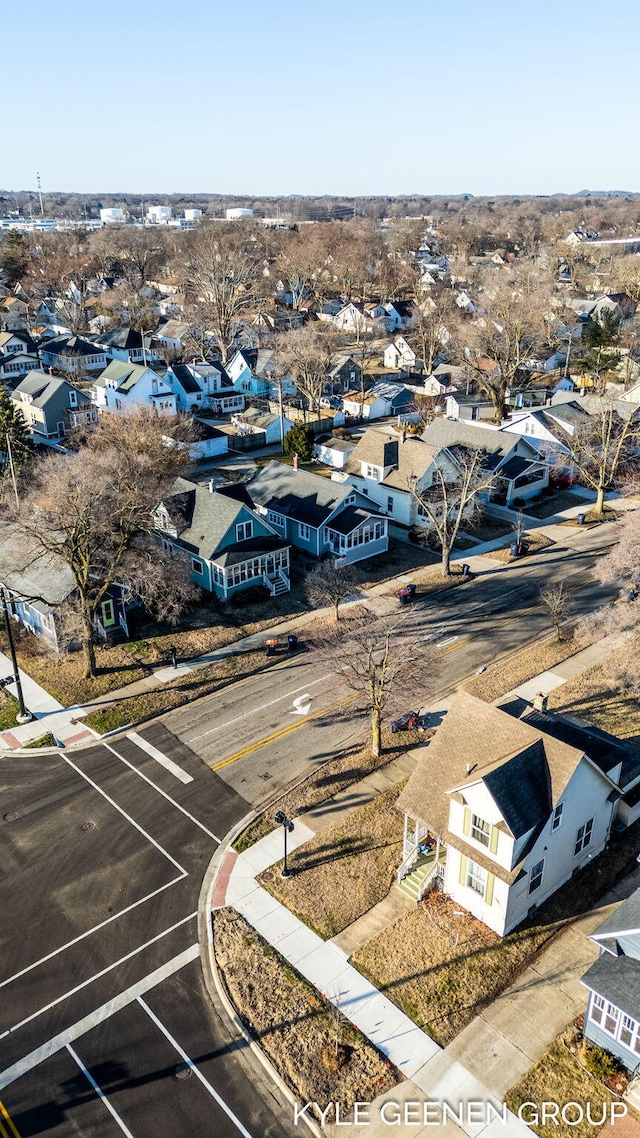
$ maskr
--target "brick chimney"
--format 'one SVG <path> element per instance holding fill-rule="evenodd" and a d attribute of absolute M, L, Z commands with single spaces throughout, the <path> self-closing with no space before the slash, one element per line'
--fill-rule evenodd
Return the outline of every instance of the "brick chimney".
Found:
<path fill-rule="evenodd" d="M 300 470 L 299 469 L 299 456 L 296 452 L 293 457 L 293 469 L 296 471 Z"/>
<path fill-rule="evenodd" d="M 533 708 L 541 712 L 546 712 L 547 709 L 548 697 L 546 694 L 540 692 L 536 694 L 533 700 Z"/>

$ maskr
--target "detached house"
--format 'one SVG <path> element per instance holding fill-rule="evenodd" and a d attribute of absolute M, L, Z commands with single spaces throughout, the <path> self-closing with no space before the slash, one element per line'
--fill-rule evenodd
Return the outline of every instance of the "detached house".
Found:
<path fill-rule="evenodd" d="M 439 879 L 446 894 L 501 936 L 512 930 L 603 848 L 609 837 L 616 802 L 619 797 L 618 781 L 625 776 L 625 759 L 594 736 L 525 705 L 522 718 L 487 703 L 460 691 L 396 803 L 405 816 L 404 858 L 398 872 L 398 883 L 417 873 L 420 881 L 412 896 L 420 896 Z M 638 778 L 637 755 L 627 761 Z"/>
<path fill-rule="evenodd" d="M 431 486 L 436 467 L 444 471 L 446 478 L 455 479 L 458 469 L 454 455 L 439 444 L 433 445 L 420 438 L 394 433 L 378 428 L 371 428 L 366 431 L 353 450 L 346 463 L 345 472 L 341 477 L 368 499 L 378 509 L 397 525 L 406 530 L 413 526 L 426 524 L 420 507 L 412 493 L 412 489 L 424 492 Z"/>
<path fill-rule="evenodd" d="M 539 409 L 532 409 L 521 415 L 514 412 L 509 420 L 500 429 L 504 431 L 526 436 L 551 466 L 558 466 L 565 464 L 566 471 L 571 471 L 571 462 L 567 463 L 570 438 L 581 428 L 588 426 L 593 420 L 583 405 L 575 400 L 550 405 Z"/>
<path fill-rule="evenodd" d="M 303 552 L 315 558 L 332 554 L 351 563 L 385 552 L 388 547 L 387 519 L 380 516 L 364 496 L 349 485 L 344 485 L 324 477 L 272 461 L 257 474 L 247 488 L 257 510 L 282 537 Z"/>
<path fill-rule="evenodd" d="M 203 588 L 226 600 L 235 593 L 250 586 L 265 585 L 273 596 L 289 590 L 289 543 L 253 507 L 251 500 L 243 486 L 230 486 L 214 490 L 180 478 L 176 480 L 173 489 L 156 508 L 154 515 L 155 526 L 163 546 L 168 550 L 178 550 L 189 556 L 192 579 Z"/>
<path fill-rule="evenodd" d="M 589 993 L 584 1025 L 584 1036 L 593 1043 L 611 1053 L 630 1071 L 637 1074 L 640 1069 L 640 889 L 636 891 L 599 925 L 590 937 L 601 953 L 581 980 Z"/>
<path fill-rule="evenodd" d="M 458 447 L 463 447 L 469 450 L 482 450 L 484 454 L 483 464 L 486 469 L 494 471 L 495 478 L 491 492 L 486 497 L 492 501 L 510 506 L 516 499 L 527 499 L 539 494 L 549 483 L 549 468 L 547 463 L 540 458 L 536 447 L 524 437 L 513 435 L 506 431 L 498 431 L 487 426 L 443 419 L 435 419 L 424 431 L 422 437 L 424 441 L 436 447 L 447 448 L 455 454 Z"/>
<path fill-rule="evenodd" d="M 95 338 L 95 344 L 104 349 L 109 359 L 115 359 L 127 362 L 141 363 L 146 362 L 142 333 L 127 326 L 121 326 L 99 333 Z"/>
<path fill-rule="evenodd" d="M 173 364 L 163 376 L 175 392 L 177 410 L 184 411 L 201 412 L 205 407 L 219 413 L 228 413 L 242 411 L 245 405 L 245 397 L 235 390 L 222 363 L 193 363 L 191 364 Z"/>
<path fill-rule="evenodd" d="M 98 414 L 87 393 L 66 380 L 32 369 L 11 393 L 11 399 L 19 409 L 35 440 L 44 439 L 62 439 L 71 429 L 83 427 L 97 420 Z"/>
<path fill-rule="evenodd" d="M 345 414 L 354 417 L 361 417 L 365 419 L 375 419 L 403 413 L 413 404 L 414 398 L 413 393 L 401 384 L 384 381 L 378 381 L 364 395 L 360 392 L 354 391 L 348 392 L 343 399 L 343 409 Z"/>
<path fill-rule="evenodd" d="M 417 357 L 415 351 L 412 349 L 403 336 L 397 336 L 392 343 L 386 347 L 383 356 L 383 360 L 385 367 L 413 371 L 416 366 Z"/>
<path fill-rule="evenodd" d="M 168 382 L 151 369 L 142 365 L 127 363 L 114 359 L 94 382 L 92 399 L 100 411 L 122 412 L 133 406 L 145 405 L 162 415 L 175 415 L 177 410 L 176 396 Z"/>
<path fill-rule="evenodd" d="M 101 370 L 107 365 L 107 357 L 104 349 L 76 335 L 62 335 L 49 340 L 41 346 L 40 355 L 42 365 L 55 367 L 68 373 L 81 375 L 86 372 Z"/>

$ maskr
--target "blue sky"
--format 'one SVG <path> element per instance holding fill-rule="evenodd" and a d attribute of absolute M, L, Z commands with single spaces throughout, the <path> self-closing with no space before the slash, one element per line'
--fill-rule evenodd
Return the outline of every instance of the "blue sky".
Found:
<path fill-rule="evenodd" d="M 542 193 L 587 189 L 640 189 L 640 157 L 635 136 L 639 89 L 637 59 L 640 7 L 635 0 L 606 5 L 599 0 L 403 0 L 322 0 L 316 2 L 197 0 L 183 5 L 165 0 L 117 0 L 92 8 L 79 0 L 32 0 L 26 12 L 10 4 L 2 18 L 4 108 L 14 107 L 5 128 L 0 187 L 14 189 L 35 188 L 37 169 L 49 190 L 263 194 Z"/>

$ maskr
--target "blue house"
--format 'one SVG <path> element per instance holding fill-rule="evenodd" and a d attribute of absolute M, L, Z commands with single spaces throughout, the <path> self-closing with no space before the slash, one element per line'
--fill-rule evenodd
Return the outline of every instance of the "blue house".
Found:
<path fill-rule="evenodd" d="M 351 486 L 273 460 L 265 466 L 248 485 L 247 489 L 258 513 L 266 519 L 271 527 L 293 546 L 315 558 L 333 554 L 351 563 L 385 552 L 388 547 L 388 520 L 377 512 L 365 496 Z"/>
<path fill-rule="evenodd" d="M 590 938 L 599 948 L 600 956 L 581 979 L 589 993 L 583 1033 L 587 1039 L 614 1055 L 630 1071 L 636 1073 L 640 1068 L 640 889 L 638 889 L 598 926 Z"/>
<path fill-rule="evenodd" d="M 227 374 L 236 392 L 264 397 L 269 395 L 270 387 L 270 376 L 275 374 L 275 360 L 273 352 L 267 350 L 245 349 L 237 350 L 226 366 Z"/>
<path fill-rule="evenodd" d="M 290 590 L 289 569 L 289 544 L 267 521 L 256 512 L 244 486 L 236 485 L 215 489 L 180 478 L 175 481 L 172 493 L 166 496 L 154 512 L 155 529 L 164 548 L 169 551 L 178 550 L 189 555 L 192 580 L 203 588 L 225 600 L 233 594 L 251 586 L 262 585 L 268 588 L 272 596 Z"/>

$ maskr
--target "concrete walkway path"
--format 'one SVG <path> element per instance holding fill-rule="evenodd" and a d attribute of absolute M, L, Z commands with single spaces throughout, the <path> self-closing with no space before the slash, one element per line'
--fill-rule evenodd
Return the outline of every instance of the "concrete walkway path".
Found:
<path fill-rule="evenodd" d="M 332 943 L 323 940 L 257 883 L 256 876 L 279 860 L 282 854 L 282 836 L 278 829 L 240 855 L 230 850 L 223 861 L 213 894 L 213 908 L 230 905 L 310 983 L 343 1013 L 414 1086 L 412 1100 L 419 1101 L 447 1102 L 456 1108 L 469 1102 L 492 1103 L 496 1111 L 501 1110 L 501 1103 L 483 1082 L 441 1048 L 394 1004 L 349 964 L 346 953 Z M 471 1138 L 491 1138 L 499 1133 L 512 1138 L 525 1138 L 530 1129 L 511 1114 L 504 1126 L 501 1121 L 469 1122 L 465 1116 L 460 1127 Z M 289 835 L 289 848 L 293 850 L 308 841 L 315 833 L 298 818 L 293 834 Z"/>
<path fill-rule="evenodd" d="M 22 724 L 0 734 L 0 747 L 6 749 L 17 749 L 49 732 L 58 740 L 65 745 L 93 740 L 96 736 L 81 724 L 73 722 L 87 713 L 81 708 L 72 708 L 66 709 L 20 668 L 20 676 L 25 706 L 35 716 L 29 723 Z M 9 658 L 0 652 L 0 676 L 6 676 L 13 674 L 13 667 Z M 17 691 L 15 683 L 7 685 L 6 690 L 17 699 Z"/>

